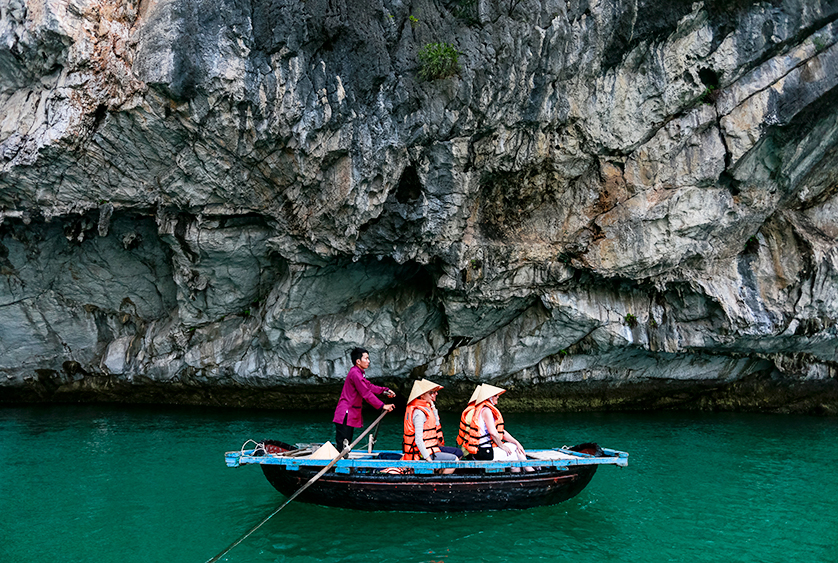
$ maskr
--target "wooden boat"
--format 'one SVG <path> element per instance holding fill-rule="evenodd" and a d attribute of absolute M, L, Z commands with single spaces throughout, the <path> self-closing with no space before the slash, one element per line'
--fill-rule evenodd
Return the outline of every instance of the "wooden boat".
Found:
<path fill-rule="evenodd" d="M 297 500 L 320 505 L 365 510 L 444 512 L 520 509 L 556 504 L 574 497 L 586 487 L 600 465 L 627 466 L 628 454 L 589 443 L 570 448 L 566 447 L 549 450 L 527 450 L 527 461 L 400 461 L 401 452 L 389 451 L 351 452 L 300 494 Z M 290 497 L 332 460 L 311 458 L 319 444 L 299 444 L 295 446 L 275 441 L 265 441 L 252 448 L 226 453 L 227 466 L 234 467 L 249 464 L 259 464 L 269 482 L 282 494 Z M 453 474 L 442 474 L 440 470 L 454 468 Z M 522 467 L 521 472 L 511 472 L 512 467 Z M 532 467 L 536 471 L 526 472 L 523 467 Z"/>

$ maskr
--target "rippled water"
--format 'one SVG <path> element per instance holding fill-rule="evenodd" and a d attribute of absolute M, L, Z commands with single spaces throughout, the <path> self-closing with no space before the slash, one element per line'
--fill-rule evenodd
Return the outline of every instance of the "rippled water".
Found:
<path fill-rule="evenodd" d="M 581 495 L 563 504 L 523 511 L 458 514 L 370 513 L 292 503 L 225 557 L 229 562 L 437 562 L 484 561 L 661 562 L 665 561 L 838 562 L 838 480 L 834 464 L 838 454 L 838 419 L 789 416 L 698 413 L 653 413 L 649 414 L 550 414 L 506 416 L 508 428 L 527 447 L 547 447 L 591 441 L 630 452 L 628 468 L 602 467 Z M 274 438 L 296 443 L 334 439 L 330 413 L 131 408 L 90 406 L 0 408 L 0 562 L 203 562 L 216 555 L 271 512 L 284 500 L 254 467 L 226 468 L 223 451 L 237 449 L 249 438 Z M 394 449 L 400 442 L 400 416 L 387 416 L 378 443 Z M 443 412 L 445 434 L 453 440 L 457 415 Z"/>

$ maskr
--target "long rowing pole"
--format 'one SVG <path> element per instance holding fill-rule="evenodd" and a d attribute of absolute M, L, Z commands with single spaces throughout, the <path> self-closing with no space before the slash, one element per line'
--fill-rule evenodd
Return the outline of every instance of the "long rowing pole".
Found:
<path fill-rule="evenodd" d="M 275 515 L 291 502 L 337 463 L 341 459 L 371 431 L 383 418 L 390 411 L 384 410 L 373 423 L 369 426 L 350 444 L 336 457 L 290 497 L 285 502 L 253 528 L 219 554 L 207 561 L 207 563 L 214 563 L 243 541 Z"/>

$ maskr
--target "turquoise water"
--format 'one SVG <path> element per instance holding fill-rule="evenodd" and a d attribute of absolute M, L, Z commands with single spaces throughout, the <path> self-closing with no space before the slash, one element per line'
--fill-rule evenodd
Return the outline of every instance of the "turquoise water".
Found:
<path fill-rule="evenodd" d="M 628 468 L 602 467 L 581 495 L 563 504 L 524 511 L 459 514 L 369 513 L 292 503 L 222 559 L 231 562 L 467 562 L 475 561 L 662 562 L 667 561 L 838 562 L 838 419 L 789 416 L 699 413 L 507 415 L 507 428 L 527 447 L 547 447 L 591 441 L 630 452 Z M 223 451 L 238 449 L 246 439 L 275 438 L 295 443 L 334 439 L 329 413 L 161 409 L 90 406 L 0 408 L 0 561 L 12 563 L 43 562 L 206 562 L 246 532 L 284 501 L 255 467 L 226 468 Z M 396 447 L 400 440 L 400 417 L 388 415 L 378 440 L 381 447 Z M 456 414 L 442 413 L 448 441 L 454 437 Z"/>

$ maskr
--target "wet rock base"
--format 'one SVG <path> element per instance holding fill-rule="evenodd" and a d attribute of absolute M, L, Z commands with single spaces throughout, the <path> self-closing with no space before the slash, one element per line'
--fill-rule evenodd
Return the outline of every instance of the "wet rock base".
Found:
<path fill-rule="evenodd" d="M 792 382 L 784 379 L 755 376 L 734 382 L 691 382 L 683 381 L 614 383 L 586 382 L 526 388 L 520 385 L 508 387 L 501 403 L 503 412 L 566 412 L 688 410 L 798 414 L 838 416 L 838 380 Z M 180 405 L 267 409 L 294 409 L 309 410 L 334 408 L 340 393 L 340 386 L 291 385 L 260 388 L 237 386 L 204 386 L 188 383 L 124 382 L 108 376 L 91 376 L 79 381 L 58 385 L 45 378 L 28 387 L 5 388 L 0 400 L 0 404 L 96 403 Z M 445 411 L 457 411 L 465 404 L 473 386 L 460 382 L 449 385 L 438 400 L 438 407 Z M 394 389 L 399 393 L 394 402 L 403 411 L 410 383 L 376 382 Z"/>

